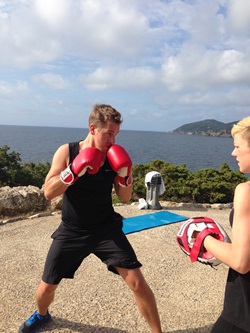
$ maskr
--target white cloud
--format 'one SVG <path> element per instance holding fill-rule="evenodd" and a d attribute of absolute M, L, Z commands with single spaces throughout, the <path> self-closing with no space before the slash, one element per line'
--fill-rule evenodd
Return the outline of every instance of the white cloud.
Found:
<path fill-rule="evenodd" d="M 105 90 L 113 88 L 114 89 L 139 90 L 144 89 L 150 87 L 154 84 L 156 75 L 152 69 L 143 67 L 141 68 L 131 68 L 109 67 L 103 68 L 99 67 L 94 72 L 87 75 L 81 75 L 81 80 L 88 89 L 95 90 Z"/>
<path fill-rule="evenodd" d="M 233 84 L 250 85 L 250 58 L 246 49 L 244 53 L 243 52 L 231 49 L 229 50 L 206 50 L 205 48 L 201 49 L 194 46 L 192 49 L 184 48 L 182 50 L 178 55 L 167 58 L 162 67 L 162 80 L 170 91 L 183 91 L 193 89 L 200 89 L 198 90 L 208 89 L 215 90 L 220 86 L 223 87 Z"/>
<path fill-rule="evenodd" d="M 41 0 L 37 0 L 35 1 L 34 2 L 34 8 L 37 12 L 37 16 L 47 24 L 51 27 L 54 28 L 60 27 L 63 23 L 64 20 L 67 19 L 67 14 L 70 8 L 70 2 L 67 0 L 59 0 L 47 1 Z"/>
<path fill-rule="evenodd" d="M 250 2 L 247 0 L 240 0 L 234 1 L 236 0 L 229 0 L 228 3 L 228 23 L 233 32 L 237 34 L 245 33 L 245 32 L 249 33 L 250 31 Z"/>
<path fill-rule="evenodd" d="M 146 41 L 145 31 L 147 28 L 146 18 L 140 13 L 134 5 L 128 7 L 128 1 L 102 0 L 85 1 L 77 0 L 70 2 L 67 0 L 55 0 L 51 1 L 41 0 L 28 1 L 26 6 L 18 6 L 13 12 L 8 8 L 3 7 L 1 13 L 2 19 L 0 25 L 0 43 L 5 46 L 4 51 L 0 55 L 0 62 L 9 63 L 20 68 L 26 68 L 55 60 L 64 55 L 73 54 L 86 58 L 91 57 L 95 59 L 102 57 L 113 61 L 114 56 L 124 58 L 135 56 L 143 52 Z"/>
<path fill-rule="evenodd" d="M 250 63 L 249 52 L 244 53 L 236 50 L 225 50 L 221 55 L 216 66 L 219 72 L 220 77 L 227 83 L 227 82 L 235 84 L 236 83 L 246 84 L 249 85 L 250 83 Z"/>
<path fill-rule="evenodd" d="M 0 97 L 12 97 L 10 98 L 16 97 L 16 94 L 19 93 L 23 94 L 24 93 L 28 92 L 29 90 L 26 82 L 23 82 L 9 83 L 5 81 L 0 81 Z"/>
<path fill-rule="evenodd" d="M 132 108 L 129 112 L 129 115 L 133 117 L 137 116 L 139 114 L 138 110 L 133 108 L 133 110 Z"/>
<path fill-rule="evenodd" d="M 7 82 L 0 81 L 0 96 L 7 96 L 11 95 L 13 90 L 12 89 L 9 84 L 5 83 Z"/>
<path fill-rule="evenodd" d="M 68 80 L 63 79 L 63 77 L 59 75 L 51 73 L 42 73 L 44 74 L 40 74 L 33 77 L 33 80 L 37 83 L 45 85 L 53 89 L 59 90 L 63 90 L 69 87 L 70 86 L 70 82 L 69 84 Z"/>
<path fill-rule="evenodd" d="M 4 103 L 5 111 L 11 108 L 15 115 L 11 121 L 16 122 L 22 117 L 21 110 L 28 100 L 31 108 L 35 108 L 40 120 L 46 112 L 57 115 L 63 112 L 67 115 L 72 112 L 82 117 L 83 106 L 91 108 L 92 104 L 103 101 L 112 103 L 129 118 L 125 123 L 128 128 L 167 130 L 181 125 L 182 119 L 195 119 L 206 114 L 208 118 L 230 117 L 239 119 L 250 105 L 249 99 L 250 91 L 250 0 L 195 0 L 191 1 L 173 0 L 166 1 L 158 0 L 52 0 L 1 0 L 0 5 L 0 42 L 1 46 L 0 59 L 1 80 L 0 85 L 0 104 Z M 14 93 L 17 97 L 10 101 Z M 39 104 L 34 96 L 39 96 Z M 64 124 L 69 125 L 67 118 Z M 26 94 L 25 102 L 22 96 Z"/>

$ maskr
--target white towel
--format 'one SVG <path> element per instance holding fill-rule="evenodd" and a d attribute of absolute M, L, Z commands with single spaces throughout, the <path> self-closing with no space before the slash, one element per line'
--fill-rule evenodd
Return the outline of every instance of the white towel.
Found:
<path fill-rule="evenodd" d="M 160 173 L 155 171 L 150 171 L 152 172 L 147 173 L 145 177 L 145 185 L 147 188 L 147 183 L 151 183 L 152 177 L 156 175 L 160 175 L 161 177 L 161 185 L 159 191 L 159 195 L 162 195 L 165 191 L 165 186 L 163 180 L 163 179 Z"/>
<path fill-rule="evenodd" d="M 147 209 L 148 208 L 148 204 L 144 198 L 140 198 L 139 201 L 138 207 L 140 210 L 143 209 Z"/>

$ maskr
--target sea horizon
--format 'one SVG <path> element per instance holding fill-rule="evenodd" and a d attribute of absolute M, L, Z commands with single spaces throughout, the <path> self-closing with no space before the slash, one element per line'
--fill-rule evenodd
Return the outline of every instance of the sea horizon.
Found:
<path fill-rule="evenodd" d="M 210 168 L 214 168 L 218 169 L 224 160 L 232 170 L 237 171 L 238 166 L 235 160 L 231 155 L 233 148 L 233 139 L 226 137 L 216 137 L 212 136 L 180 134 L 171 132 L 136 130 L 121 129 L 116 138 L 116 143 L 122 145 L 127 150 L 131 157 L 134 165 L 149 163 L 154 160 L 162 160 L 175 165 L 185 164 L 189 171 L 195 171 L 199 169 Z M 88 133 L 88 128 L 63 127 L 47 126 L 13 125 L 2 124 L 0 127 L 0 146 L 6 145 L 10 147 L 10 151 L 14 151 L 20 154 L 22 162 L 44 163 L 48 162 L 51 163 L 54 154 L 58 147 L 64 143 L 83 140 Z"/>

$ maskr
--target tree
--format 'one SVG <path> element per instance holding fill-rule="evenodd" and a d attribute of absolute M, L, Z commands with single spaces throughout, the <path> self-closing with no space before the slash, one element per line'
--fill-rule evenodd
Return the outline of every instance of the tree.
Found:
<path fill-rule="evenodd" d="M 8 153 L 9 147 L 6 145 L 0 148 L 0 186 L 11 186 L 9 187 L 18 186 L 24 186 L 33 185 L 38 187 L 42 187 L 45 178 L 50 168 L 50 164 L 48 162 L 45 164 L 37 163 L 39 164 L 32 163 L 28 163 L 22 164 L 21 161 L 20 154 L 15 151 Z"/>
<path fill-rule="evenodd" d="M 0 182 L 1 186 L 5 186 L 7 185 L 12 186 L 16 186 L 16 183 L 18 183 L 17 178 L 18 180 L 18 172 L 19 174 L 21 168 L 20 164 L 21 158 L 20 159 L 20 154 L 14 151 L 10 153 L 7 153 L 10 148 L 6 145 L 2 147 L 0 147 L 0 171 L 1 169 L 0 178 Z"/>

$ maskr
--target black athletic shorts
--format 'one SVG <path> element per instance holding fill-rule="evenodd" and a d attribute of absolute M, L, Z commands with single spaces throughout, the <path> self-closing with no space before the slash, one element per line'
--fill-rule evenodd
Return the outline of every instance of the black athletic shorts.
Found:
<path fill-rule="evenodd" d="M 92 253 L 98 257 L 101 261 L 107 265 L 108 270 L 112 271 L 113 273 L 118 274 L 114 266 L 129 269 L 135 269 L 140 267 L 143 265 L 138 261 L 134 251 L 123 231 L 121 226 L 117 223 L 106 226 L 98 231 L 90 234 L 85 234 L 75 233 L 74 235 L 70 235 L 61 225 L 52 235 L 53 241 L 49 250 L 45 264 L 42 280 L 49 284 L 58 284 L 64 278 L 73 278 L 76 271 L 86 257 Z"/>

